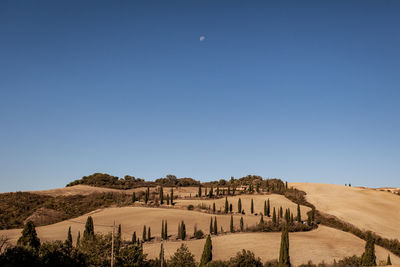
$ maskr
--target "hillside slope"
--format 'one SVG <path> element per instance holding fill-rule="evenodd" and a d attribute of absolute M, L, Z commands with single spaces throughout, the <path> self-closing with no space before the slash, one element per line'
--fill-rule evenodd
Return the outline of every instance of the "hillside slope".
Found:
<path fill-rule="evenodd" d="M 309 202 L 315 205 L 318 210 L 336 216 L 342 220 L 350 223 L 364 230 L 370 230 L 386 238 L 395 238 L 400 239 L 400 196 L 391 193 L 367 188 L 347 187 L 339 185 L 312 183 L 290 183 L 289 185 L 304 191 L 307 193 L 306 197 Z"/>

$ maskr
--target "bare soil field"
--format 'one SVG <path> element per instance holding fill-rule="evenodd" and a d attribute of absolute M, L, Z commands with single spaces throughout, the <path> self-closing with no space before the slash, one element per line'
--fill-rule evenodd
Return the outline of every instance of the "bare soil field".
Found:
<path fill-rule="evenodd" d="M 228 202 L 232 204 L 233 208 L 233 212 L 238 212 L 238 200 L 240 197 L 242 205 L 242 209 L 244 209 L 246 214 L 251 214 L 251 199 L 253 199 L 255 213 L 264 213 L 264 201 L 270 199 L 271 213 L 272 217 L 273 208 L 275 207 L 277 212 L 282 205 L 283 210 L 289 208 L 295 217 L 297 214 L 297 205 L 283 196 L 278 194 L 262 195 L 255 194 L 253 195 L 240 195 L 228 197 Z M 220 199 L 194 199 L 196 200 L 177 199 L 175 206 L 180 207 L 187 207 L 188 205 L 192 205 L 196 207 L 199 205 L 205 205 L 206 207 L 210 206 L 212 208 L 213 203 L 217 204 L 216 205 L 216 210 L 219 211 L 219 210 L 224 211 L 225 203 L 225 197 Z M 308 211 L 311 210 L 310 208 L 305 206 L 301 206 L 301 211 L 302 219 L 306 220 Z"/>
<path fill-rule="evenodd" d="M 297 265 L 308 262 L 311 259 L 315 264 L 324 261 L 330 263 L 346 256 L 361 255 L 364 250 L 365 242 L 351 234 L 347 233 L 329 227 L 321 226 L 317 229 L 310 232 L 289 233 L 290 245 L 290 255 L 292 264 Z M 281 233 L 237 233 L 215 236 L 212 237 L 213 253 L 213 260 L 226 260 L 233 256 L 239 251 L 243 249 L 254 251 L 255 255 L 261 258 L 263 262 L 270 260 L 277 259 L 279 255 L 280 241 L 281 237 Z M 198 262 L 204 247 L 205 239 L 200 240 L 190 240 L 184 242 L 195 256 Z M 382 247 L 376 246 L 377 264 L 381 260 L 386 260 L 389 253 L 393 264 L 400 264 L 400 258 L 391 253 Z M 149 258 L 155 258 L 159 256 L 160 247 L 160 243 L 149 243 L 144 245 L 144 251 L 147 253 Z M 183 241 L 169 241 L 164 243 L 165 253 L 166 257 L 170 257 L 180 245 Z"/>
<path fill-rule="evenodd" d="M 289 185 L 304 191 L 308 194 L 306 197 L 309 202 L 315 205 L 316 208 L 322 212 L 336 216 L 342 220 L 350 223 L 364 230 L 370 230 L 383 237 L 391 239 L 395 238 L 400 239 L 400 196 L 394 194 L 373 189 L 352 187 L 348 187 L 339 185 L 312 183 L 290 183 Z"/>
<path fill-rule="evenodd" d="M 114 219 L 116 226 L 121 223 L 122 231 L 122 238 L 126 240 L 131 240 L 133 232 L 136 231 L 138 237 L 141 238 L 143 230 L 143 226 L 151 227 L 152 236 L 160 239 L 162 219 L 167 220 L 168 224 L 168 233 L 173 239 L 177 235 L 178 225 L 183 219 L 185 223 L 188 237 L 193 235 L 194 226 L 197 225 L 197 229 L 202 230 L 205 234 L 209 233 L 210 218 L 215 216 L 214 215 L 198 212 L 178 209 L 134 207 L 123 207 L 119 208 L 109 208 L 97 210 L 79 217 L 54 224 L 35 228 L 41 241 L 60 240 L 65 240 L 67 235 L 68 227 L 71 226 L 72 234 L 75 243 L 78 231 L 83 235 L 84 226 L 88 216 L 91 215 L 93 219 L 95 228 L 95 232 L 106 233 L 111 232 Z M 13 244 L 20 237 L 22 229 L 0 230 L 0 236 L 7 236 Z M 230 215 L 216 215 L 218 224 L 218 230 L 223 227 L 224 231 L 228 231 L 230 224 Z M 244 225 L 252 226 L 259 222 L 260 217 L 252 215 L 244 215 Z M 240 215 L 234 215 L 234 227 L 239 228 Z"/>

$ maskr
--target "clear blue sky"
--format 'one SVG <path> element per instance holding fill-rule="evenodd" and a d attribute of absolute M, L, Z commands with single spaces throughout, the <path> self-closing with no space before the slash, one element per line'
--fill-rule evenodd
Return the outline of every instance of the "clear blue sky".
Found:
<path fill-rule="evenodd" d="M 250 174 L 281 178 L 285 180 L 375 186 L 400 186 L 400 1 L 392 1 L 159 1 L 0 1 L 0 192 L 61 187 L 70 181 L 95 172 L 105 172 L 122 177 L 127 174 L 145 178 L 156 178 L 171 174 L 205 180 L 244 176 Z M 207 36 L 203 42 L 198 39 L 203 35 Z"/>

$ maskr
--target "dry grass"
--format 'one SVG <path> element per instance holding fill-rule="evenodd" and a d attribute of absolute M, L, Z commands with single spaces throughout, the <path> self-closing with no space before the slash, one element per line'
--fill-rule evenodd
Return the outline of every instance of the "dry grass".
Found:
<path fill-rule="evenodd" d="M 209 233 L 209 227 L 211 215 L 209 214 L 178 209 L 156 208 L 132 207 L 124 207 L 120 208 L 109 208 L 95 211 L 83 216 L 74 219 L 36 228 L 39 237 L 42 241 L 59 240 L 65 240 L 69 225 L 72 229 L 73 240 L 75 241 L 78 231 L 83 232 L 85 223 L 88 215 L 93 217 L 95 228 L 95 232 L 107 233 L 111 231 L 111 227 L 115 219 L 116 225 L 121 224 L 123 233 L 122 236 L 124 240 L 131 240 L 132 234 L 136 230 L 137 236 L 141 238 L 144 225 L 151 228 L 152 236 L 159 238 L 161 231 L 161 219 L 167 220 L 168 224 L 168 234 L 174 238 L 177 233 L 178 224 L 181 220 L 185 221 L 188 236 L 193 235 L 194 224 L 205 233 Z M 12 229 L 10 230 L 4 230 L 0 231 L 0 236 L 6 236 L 14 244 L 21 234 L 22 229 Z M 218 223 L 218 231 L 221 225 L 225 231 L 229 231 L 230 220 L 230 216 L 224 215 L 216 215 Z M 247 215 L 242 217 L 244 218 L 244 225 L 253 225 L 259 222 L 259 217 L 255 216 Z M 240 215 L 234 215 L 234 224 L 236 228 L 239 228 Z"/>
<path fill-rule="evenodd" d="M 347 187 L 339 185 L 308 183 L 290 183 L 289 185 L 304 191 L 307 193 L 306 197 L 309 202 L 315 205 L 317 209 L 329 214 L 336 216 L 342 220 L 350 223 L 364 230 L 370 230 L 385 238 L 395 238 L 400 239 L 399 223 L 400 221 L 400 197 L 397 195 L 373 189 L 352 187 Z"/>
<path fill-rule="evenodd" d="M 361 255 L 364 250 L 365 242 L 351 234 L 327 227 L 321 226 L 316 230 L 308 232 L 289 233 L 291 262 L 296 265 L 306 262 L 311 259 L 315 263 L 323 261 L 330 263 L 336 258 L 337 260 L 346 256 Z M 237 233 L 217 236 L 212 237 L 214 260 L 223 260 L 228 259 L 233 256 L 242 249 L 247 249 L 252 251 L 264 261 L 277 259 L 279 255 L 281 233 Z M 205 240 L 196 240 L 184 241 L 195 256 L 198 262 L 204 246 Z M 393 264 L 400 264 L 400 258 L 380 247 L 376 246 L 377 263 L 380 260 L 386 260 L 388 254 L 390 254 Z M 144 251 L 152 258 L 159 257 L 160 243 L 150 243 L 144 245 Z M 180 245 L 180 241 L 171 242 L 169 241 L 164 243 L 166 257 L 172 255 Z"/>

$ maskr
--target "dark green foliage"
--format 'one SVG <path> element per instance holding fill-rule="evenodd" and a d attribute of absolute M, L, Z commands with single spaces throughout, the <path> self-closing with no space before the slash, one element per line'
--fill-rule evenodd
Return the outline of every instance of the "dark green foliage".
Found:
<path fill-rule="evenodd" d="M 233 217 L 231 214 L 230 223 L 230 232 L 233 233 L 234 232 Z"/>
<path fill-rule="evenodd" d="M 165 236 L 164 231 L 165 227 L 164 229 L 164 220 L 162 220 L 162 226 L 161 235 L 161 239 L 164 239 Z"/>
<path fill-rule="evenodd" d="M 217 186 L 216 193 L 217 196 L 221 195 L 220 194 L 219 186 Z"/>
<path fill-rule="evenodd" d="M 159 196 L 161 206 L 163 203 L 164 205 L 164 197 L 163 190 L 163 186 L 161 186 L 160 189 Z"/>
<path fill-rule="evenodd" d="M 275 206 L 273 209 L 273 213 L 272 220 L 273 224 L 277 225 L 275 224 L 277 224 L 277 220 Z"/>
<path fill-rule="evenodd" d="M 206 265 L 208 262 L 212 261 L 212 244 L 211 237 L 212 236 L 208 235 L 204 246 L 202 255 L 201 257 L 199 266 L 201 267 Z"/>
<path fill-rule="evenodd" d="M 77 239 L 76 243 L 76 247 L 79 247 L 80 245 L 80 231 L 78 231 Z"/>
<path fill-rule="evenodd" d="M 264 224 L 264 221 L 262 213 L 261 215 L 259 224 Z"/>
<path fill-rule="evenodd" d="M 242 205 L 240 197 L 238 200 L 238 213 L 241 213 L 242 211 Z"/>
<path fill-rule="evenodd" d="M 47 242 L 41 245 L 39 252 L 39 259 L 42 266 L 58 266 L 62 267 L 73 266 L 86 266 L 85 257 L 83 254 L 75 250 L 71 251 L 71 248 L 66 246 L 66 245 L 59 241 L 52 242 Z"/>
<path fill-rule="evenodd" d="M 243 233 L 244 229 L 244 224 L 243 217 L 241 217 L 240 222 L 240 229 Z"/>
<path fill-rule="evenodd" d="M 146 227 L 144 224 L 142 236 L 142 241 L 144 241 L 142 242 L 147 241 L 147 234 Z"/>
<path fill-rule="evenodd" d="M 217 222 L 217 218 L 215 216 L 214 221 L 213 233 L 216 235 L 218 234 Z"/>
<path fill-rule="evenodd" d="M 251 214 L 255 213 L 254 212 L 254 206 L 253 199 L 251 199 Z"/>
<path fill-rule="evenodd" d="M 146 266 L 146 256 L 143 252 L 143 248 L 141 246 L 137 245 L 128 245 L 121 248 L 119 253 L 116 258 L 116 266 L 127 267 L 137 267 Z"/>
<path fill-rule="evenodd" d="M 132 238 L 131 242 L 132 244 L 136 244 L 137 242 L 136 231 L 134 231 L 132 235 Z"/>
<path fill-rule="evenodd" d="M 391 261 L 390 254 L 388 254 L 387 261 L 386 265 L 392 265 Z"/>
<path fill-rule="evenodd" d="M 184 222 L 185 221 L 181 221 L 180 225 L 178 229 L 179 231 L 178 230 L 178 235 L 180 239 L 185 240 L 186 238 L 186 226 Z"/>
<path fill-rule="evenodd" d="M 226 196 L 225 201 L 225 208 L 224 206 L 225 210 L 226 215 L 227 214 L 229 210 L 229 204 Z"/>
<path fill-rule="evenodd" d="M 23 229 L 21 237 L 18 239 L 17 244 L 33 250 L 37 252 L 40 246 L 40 240 L 37 236 L 37 235 L 34 223 L 32 221 L 28 221 L 25 225 Z"/>
<path fill-rule="evenodd" d="M 41 266 L 41 263 L 38 257 L 36 252 L 33 251 L 33 250 L 26 247 L 19 246 L 15 246 L 6 250 L 3 254 L 0 254 L 0 266 L 9 267 L 16 267 L 14 266 L 22 267 L 26 266 L 33 267 L 37 267 Z"/>
<path fill-rule="evenodd" d="M 237 253 L 235 257 L 231 258 L 228 265 L 230 267 L 242 267 L 246 266 L 257 267 L 262 267 L 263 265 L 260 258 L 256 258 L 253 252 L 246 250 L 243 249 L 242 251 Z"/>
<path fill-rule="evenodd" d="M 204 234 L 202 230 L 197 230 L 194 232 L 194 236 L 196 239 L 200 239 L 204 237 Z"/>
<path fill-rule="evenodd" d="M 300 206 L 301 205 L 297 204 L 297 216 L 296 220 L 299 222 L 301 222 L 301 215 Z"/>
<path fill-rule="evenodd" d="M 150 194 L 150 190 L 148 186 L 145 193 L 145 199 L 144 197 L 145 204 L 147 204 L 149 200 Z"/>
<path fill-rule="evenodd" d="M 213 229 L 213 219 L 211 216 L 210 221 L 210 232 L 209 230 L 210 234 L 213 234 L 214 230 Z"/>
<path fill-rule="evenodd" d="M 181 267 L 196 267 L 195 259 L 193 254 L 190 252 L 185 244 L 181 244 L 181 245 L 174 254 L 168 261 L 167 264 L 168 266 Z"/>
<path fill-rule="evenodd" d="M 230 203 L 229 208 L 229 212 L 232 213 L 233 209 L 232 203 Z"/>
<path fill-rule="evenodd" d="M 209 193 L 209 198 L 212 198 L 213 196 L 213 187 L 211 186 Z"/>
<path fill-rule="evenodd" d="M 167 219 L 165 222 L 164 228 L 165 226 L 164 231 L 164 240 L 168 240 L 168 228 Z"/>
<path fill-rule="evenodd" d="M 283 210 L 282 206 L 280 206 L 279 213 L 279 218 L 282 219 L 283 217 Z"/>
<path fill-rule="evenodd" d="M 268 198 L 267 203 L 267 214 L 266 214 L 269 218 L 270 216 L 270 201 Z"/>
<path fill-rule="evenodd" d="M 266 199 L 264 202 L 264 216 L 267 216 L 267 208 Z"/>
<path fill-rule="evenodd" d="M 289 267 L 291 266 L 289 252 L 289 238 L 288 231 L 287 227 L 284 227 L 283 231 L 282 229 L 281 242 L 280 248 L 279 263 L 279 267 Z"/>
<path fill-rule="evenodd" d="M 119 224 L 117 234 L 115 238 L 115 250 L 117 256 L 121 247 L 122 241 L 122 235 L 121 224 Z"/>
<path fill-rule="evenodd" d="M 372 232 L 367 232 L 366 243 L 365 247 L 365 251 L 361 257 L 361 266 L 376 266 L 375 246 L 375 241 L 371 233 Z"/>
<path fill-rule="evenodd" d="M 84 231 L 82 241 L 85 242 L 94 238 L 94 229 L 93 220 L 91 216 L 89 216 L 86 222 Z"/>
<path fill-rule="evenodd" d="M 202 192 L 201 185 L 199 185 L 198 190 L 198 197 L 201 197 L 202 196 Z"/>
<path fill-rule="evenodd" d="M 167 195 L 167 199 L 166 197 L 167 205 L 170 205 L 170 198 L 168 193 Z"/>
<path fill-rule="evenodd" d="M 136 201 L 136 196 L 134 191 L 132 194 L 132 203 L 135 203 Z"/>
<path fill-rule="evenodd" d="M 214 202 L 213 205 L 213 213 L 216 213 L 216 206 Z"/>
<path fill-rule="evenodd" d="M 151 241 L 152 238 L 151 233 L 151 227 L 148 227 L 148 231 L 147 238 L 148 241 Z"/>
<path fill-rule="evenodd" d="M 72 248 L 72 240 L 71 227 L 68 228 L 67 239 L 65 241 L 65 246 L 69 248 Z"/>
<path fill-rule="evenodd" d="M 170 197 L 172 198 L 170 199 L 171 205 L 174 205 L 174 195 L 173 188 L 171 188 Z"/>

